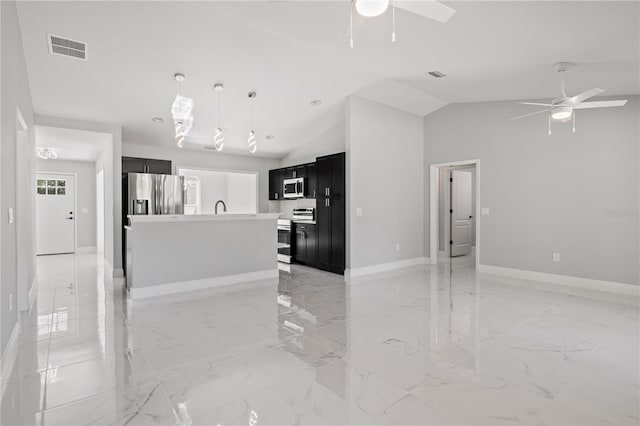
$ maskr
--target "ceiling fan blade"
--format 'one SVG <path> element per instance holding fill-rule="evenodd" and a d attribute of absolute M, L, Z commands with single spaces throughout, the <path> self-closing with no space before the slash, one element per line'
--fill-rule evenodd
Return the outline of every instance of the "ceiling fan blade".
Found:
<path fill-rule="evenodd" d="M 570 98 L 566 101 L 566 103 L 575 105 L 588 99 L 592 97 L 600 94 L 604 92 L 604 89 L 594 88 Z"/>
<path fill-rule="evenodd" d="M 541 103 L 523 102 L 516 102 L 519 104 L 528 105 L 543 106 L 554 107 L 559 105 L 547 104 Z"/>
<path fill-rule="evenodd" d="M 603 101 L 583 102 L 574 107 L 574 109 L 587 109 L 592 108 L 611 107 L 615 107 L 624 106 L 627 102 L 627 100 L 615 100 L 611 101 Z"/>
<path fill-rule="evenodd" d="M 511 121 L 516 120 L 530 116 L 538 114 L 545 112 L 549 112 L 551 110 L 547 109 L 546 110 L 542 110 L 527 114 L 511 118 Z"/>
<path fill-rule="evenodd" d="M 391 1 L 391 5 L 410 12 L 436 21 L 442 23 L 446 23 L 456 12 L 454 9 L 439 2 L 434 0 L 396 0 Z"/>

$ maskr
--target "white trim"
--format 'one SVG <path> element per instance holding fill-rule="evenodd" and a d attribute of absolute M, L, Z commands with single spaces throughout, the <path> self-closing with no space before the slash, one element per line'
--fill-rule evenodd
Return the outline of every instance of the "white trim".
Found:
<path fill-rule="evenodd" d="M 0 359 L 0 378 L 2 383 L 0 391 L 0 398 L 3 397 L 7 382 L 11 375 L 18 351 L 18 343 L 20 332 L 20 326 L 19 322 L 16 322 L 9 339 Z"/>
<path fill-rule="evenodd" d="M 76 249 L 76 253 L 96 253 L 97 251 L 97 247 L 95 246 L 84 246 L 80 247 L 77 247 Z"/>
<path fill-rule="evenodd" d="M 640 286 L 629 284 L 606 281 L 563 275 L 509 268 L 481 264 L 476 271 L 481 272 L 522 279 L 542 282 L 605 292 L 635 296 L 640 298 Z"/>
<path fill-rule="evenodd" d="M 110 278 L 113 278 L 114 276 L 114 269 L 111 263 L 107 260 L 106 255 L 103 259 L 104 263 L 104 271 L 106 276 Z"/>
<path fill-rule="evenodd" d="M 45 171 L 36 171 L 36 180 L 40 178 L 37 176 L 41 174 L 46 175 L 58 175 L 73 176 L 73 192 L 74 214 L 74 253 L 78 252 L 78 224 L 77 219 L 78 217 L 77 198 L 78 187 L 77 189 L 78 180 L 77 173 L 69 172 Z M 46 253 L 49 254 L 59 254 L 57 253 Z M 46 160 L 49 161 L 55 161 L 53 160 Z"/>
<path fill-rule="evenodd" d="M 21 131 L 27 131 L 28 127 L 19 107 L 16 107 L 16 116 L 17 124 L 19 128 L 16 130 Z"/>
<path fill-rule="evenodd" d="M 29 302 L 28 310 L 30 313 L 37 296 L 39 283 L 38 278 L 39 277 L 35 276 L 28 294 Z"/>
<path fill-rule="evenodd" d="M 270 279 L 279 277 L 278 268 L 266 270 L 225 276 L 178 282 L 136 288 L 132 287 L 129 292 L 131 299 L 140 299 L 164 295 L 172 294 L 217 287 L 247 282 Z"/>
<path fill-rule="evenodd" d="M 392 262 L 351 269 L 345 269 L 345 276 L 348 278 L 352 278 L 399 269 L 417 265 L 430 264 L 430 258 L 426 257 L 418 257 Z"/>
<path fill-rule="evenodd" d="M 480 159 L 473 159 L 471 160 L 457 161 L 445 163 L 430 164 L 430 180 L 429 185 L 430 204 L 429 208 L 430 216 L 429 232 L 430 242 L 430 264 L 437 264 L 439 224 L 439 168 L 446 167 L 468 165 L 475 165 L 476 173 L 476 207 L 475 211 L 476 239 L 476 249 L 475 268 L 478 270 L 480 258 L 480 237 L 481 215 L 480 217 L 481 205 L 481 189 Z"/>
<path fill-rule="evenodd" d="M 125 276 L 124 273 L 124 269 L 122 268 L 114 268 L 116 269 L 112 269 L 112 278 L 121 278 Z"/>

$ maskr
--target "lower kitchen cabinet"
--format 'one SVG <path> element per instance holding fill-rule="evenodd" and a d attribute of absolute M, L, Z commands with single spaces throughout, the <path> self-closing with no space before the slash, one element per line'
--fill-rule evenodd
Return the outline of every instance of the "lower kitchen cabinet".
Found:
<path fill-rule="evenodd" d="M 316 252 L 317 239 L 316 232 L 316 225 L 312 224 L 302 224 L 296 223 L 294 225 L 295 229 L 294 260 L 297 262 L 315 266 L 317 257 Z"/>

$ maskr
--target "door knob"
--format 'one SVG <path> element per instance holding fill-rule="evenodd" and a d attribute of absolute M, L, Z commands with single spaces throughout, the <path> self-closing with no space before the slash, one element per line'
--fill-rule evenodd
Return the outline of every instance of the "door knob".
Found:
<path fill-rule="evenodd" d="M 69 220 L 73 220 L 73 217 L 68 217 L 65 219 Z"/>

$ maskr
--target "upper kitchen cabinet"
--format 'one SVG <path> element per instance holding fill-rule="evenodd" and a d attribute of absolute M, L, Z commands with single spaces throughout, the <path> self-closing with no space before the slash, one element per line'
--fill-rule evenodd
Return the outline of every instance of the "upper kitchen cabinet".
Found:
<path fill-rule="evenodd" d="M 320 269 L 343 274 L 345 267 L 345 191 L 345 154 L 341 153 L 317 158 L 317 210 L 317 265 Z"/>
<path fill-rule="evenodd" d="M 283 182 L 285 178 L 285 169 L 276 169 L 274 170 L 269 170 L 269 200 L 278 200 L 283 199 Z"/>
<path fill-rule="evenodd" d="M 269 170 L 269 200 L 280 200 L 284 199 L 283 192 L 283 184 L 285 179 L 301 178 L 305 178 L 304 187 L 304 198 L 316 198 L 317 186 L 317 168 L 315 163 L 310 163 L 308 164 L 298 165 L 279 169 Z"/>
<path fill-rule="evenodd" d="M 317 186 L 317 168 L 316 163 L 311 163 L 306 165 L 305 186 L 305 198 L 316 198 Z"/>
<path fill-rule="evenodd" d="M 131 157 L 122 157 L 122 174 L 125 175 L 129 173 L 142 173 L 165 174 L 172 175 L 172 165 L 171 161 L 165 160 L 150 159 Z"/>

